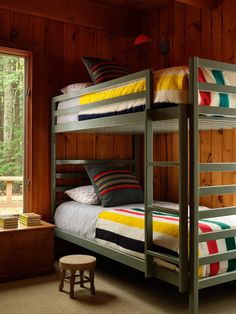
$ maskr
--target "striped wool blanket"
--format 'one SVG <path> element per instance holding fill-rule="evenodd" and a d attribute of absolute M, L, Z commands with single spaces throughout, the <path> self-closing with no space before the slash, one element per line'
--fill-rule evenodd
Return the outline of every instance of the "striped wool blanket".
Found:
<path fill-rule="evenodd" d="M 96 241 L 99 243 L 140 258 L 144 258 L 144 209 L 140 208 L 120 208 L 102 211 L 99 215 L 96 226 Z M 156 246 L 164 248 L 176 255 L 179 253 L 179 218 L 175 215 L 168 215 L 157 212 L 153 212 L 153 242 Z M 207 256 L 210 254 L 227 252 L 236 248 L 235 236 L 225 239 L 213 240 L 206 242 L 199 243 L 199 256 Z M 199 221 L 199 234 L 212 231 L 227 229 L 236 228 L 236 216 L 225 216 L 212 219 L 204 219 Z M 213 276 L 222 273 L 236 270 L 236 258 L 228 261 L 217 262 L 199 267 L 199 278 Z"/>
<path fill-rule="evenodd" d="M 159 104 L 164 104 L 168 103 L 175 104 L 188 104 L 189 100 L 188 97 L 189 81 L 188 83 L 189 75 L 189 67 L 185 66 L 179 66 L 170 68 L 154 71 L 153 76 L 154 103 Z M 111 99 L 120 96 L 141 92 L 146 90 L 146 85 L 143 79 L 123 84 L 117 87 L 114 87 L 91 93 L 80 96 L 80 104 L 85 106 L 91 102 L 100 101 L 107 99 Z M 236 73 L 230 72 L 203 68 L 199 68 L 199 82 L 215 83 L 219 85 L 227 85 L 236 86 Z M 236 108 L 236 96 L 234 95 L 217 93 L 201 92 L 199 94 L 199 105 L 229 107 Z"/>

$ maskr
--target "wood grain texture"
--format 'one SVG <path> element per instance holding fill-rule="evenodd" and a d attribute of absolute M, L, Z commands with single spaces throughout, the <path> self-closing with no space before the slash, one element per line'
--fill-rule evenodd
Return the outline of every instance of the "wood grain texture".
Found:
<path fill-rule="evenodd" d="M 42 222 L 42 225 L 33 227 L 28 227 L 20 225 L 18 229 L 13 229 L 9 230 L 0 228 L 0 244 L 1 248 L 0 263 L 0 277 L 1 281 L 12 279 L 24 278 L 28 276 L 50 273 L 53 269 L 54 252 L 54 234 L 53 225 Z"/>
<path fill-rule="evenodd" d="M 179 1 L 171 2 L 164 6 L 151 12 L 144 12 L 132 15 L 113 8 L 106 9 L 104 14 L 115 11 L 111 16 L 114 21 L 113 27 L 108 29 L 111 18 L 102 22 L 98 20 L 92 22 L 100 25 L 90 25 L 93 15 L 80 16 L 85 8 L 77 14 L 77 20 L 65 23 L 62 17 L 55 17 L 56 21 L 42 15 L 38 16 L 19 12 L 27 2 L 28 10 L 33 5 L 26 1 L 11 1 L 11 11 L 5 8 L 0 10 L 0 44 L 21 49 L 27 48 L 33 52 L 33 75 L 32 114 L 33 118 L 32 189 L 32 209 L 42 215 L 44 219 L 50 220 L 50 108 L 51 98 L 59 93 L 60 88 L 71 83 L 91 80 L 81 60 L 81 56 L 96 56 L 114 59 L 128 64 L 131 72 L 151 66 L 156 69 L 177 65 L 185 64 L 191 54 L 224 61 L 236 62 L 236 2 L 232 0 L 224 0 L 219 7 L 211 11 L 195 6 L 189 6 Z M 58 141 L 57 151 L 59 158 L 75 157 L 84 158 L 110 158 L 122 156 L 132 157 L 131 136 L 126 137 L 109 135 L 79 135 L 57 135 Z M 156 196 L 168 200 L 175 200 L 178 186 L 172 184 L 174 169 L 156 169 L 155 180 Z M 223 135 L 219 132 L 213 130 L 209 136 L 211 142 L 210 146 L 212 162 L 223 158 L 218 156 L 225 150 L 224 159 L 228 159 L 227 150 L 231 149 L 231 157 L 235 159 L 235 144 L 229 143 L 223 145 Z M 155 144 L 159 152 L 154 152 L 158 158 L 163 159 L 173 160 L 177 153 L 174 134 L 165 135 L 156 137 Z M 142 29 L 152 36 L 153 40 L 145 49 L 137 50 L 133 45 L 134 36 Z M 161 56 L 158 44 L 161 33 L 170 41 L 171 49 L 169 53 Z M 235 194 L 233 197 L 211 196 L 211 202 L 213 206 L 226 206 L 229 201 L 236 201 Z M 208 178 L 214 185 L 223 182 L 223 175 L 219 173 L 212 173 Z M 231 130 L 229 137 L 235 143 L 235 130 Z M 17 37 L 11 38 L 11 31 L 13 26 L 17 33 Z M 235 179 L 235 175 L 231 178 L 224 176 L 224 183 Z M 135 24 L 135 33 L 133 27 L 125 29 L 129 23 Z M 200 158 L 205 159 L 206 150 L 200 148 L 203 154 Z M 9 5 L 10 1 L 1 1 L 1 5 Z M 122 18 L 115 21 L 117 14 Z M 178 175 L 174 173 L 175 183 Z M 141 17 L 137 22 L 136 16 Z M 60 0 L 57 13 L 59 12 Z"/>
<path fill-rule="evenodd" d="M 2 0 L 0 3 L 0 8 L 3 9 L 13 10 L 18 12 L 52 19 L 62 21 L 66 23 L 79 24 L 91 28 L 124 34 L 135 35 L 137 32 L 138 18 L 138 14 L 133 13 L 131 19 L 129 12 L 111 7 L 107 6 L 102 6 L 92 1 L 62 0 L 53 1 L 39 0 L 32 2 L 25 0 L 17 1 L 19 0 Z"/>
<path fill-rule="evenodd" d="M 11 20 L 10 15 L 11 17 L 11 12 L 10 12 L 6 10 L 0 10 L 0 26 L 1 24 L 0 31 L 0 36 L 1 40 L 6 40 L 6 41 L 10 39 L 10 31 L 9 31 L 11 28 Z"/>
<path fill-rule="evenodd" d="M 51 98 L 59 93 L 62 87 L 75 82 L 92 81 L 82 61 L 81 56 L 98 56 L 106 58 L 111 58 L 129 64 L 131 69 L 135 70 L 138 60 L 135 55 L 135 51 L 131 49 L 134 38 L 121 34 L 113 33 L 111 28 L 109 31 L 95 29 L 38 16 L 22 13 L 16 7 L 13 11 L 0 9 L 0 19 L 1 23 L 0 34 L 0 44 L 5 46 L 32 51 L 33 55 L 33 79 L 32 102 L 32 178 L 30 201 L 31 199 L 31 210 L 42 215 L 43 219 L 50 220 L 51 213 L 50 208 L 50 139 L 51 117 Z M 72 158 L 94 158 L 98 156 L 106 158 L 113 158 L 113 151 L 102 151 L 96 147 L 96 141 L 94 135 L 74 135 L 58 135 L 57 153 L 59 159 Z M 127 147 L 131 144 L 129 139 L 126 145 L 127 156 L 132 154 L 132 147 Z M 98 136 L 97 144 L 109 142 L 102 137 Z M 59 166 L 59 171 L 65 171 L 65 166 Z M 11 36 L 12 29 L 16 31 L 16 36 Z M 121 154 L 124 155 L 124 147 L 121 147 Z M 115 153 L 119 155 L 119 146 Z M 129 22 L 134 18 L 129 16 Z M 77 22 L 83 24 L 83 19 Z M 78 170 L 72 167 L 70 171 Z M 121 11 L 119 16 L 123 16 Z"/>
<path fill-rule="evenodd" d="M 158 68 L 180 65 L 188 63 L 188 58 L 193 55 L 205 58 L 235 63 L 236 61 L 236 2 L 232 0 L 225 0 L 216 5 L 210 6 L 212 10 L 207 10 L 206 7 L 197 5 L 190 1 L 174 1 L 173 6 L 169 4 L 165 7 L 159 9 L 156 13 L 156 20 L 160 20 L 157 29 L 159 29 L 159 37 L 165 29 L 168 29 L 168 37 L 171 38 L 171 52 L 164 56 L 160 56 L 153 67 Z M 213 131 L 201 132 L 199 146 L 199 160 L 202 161 L 220 162 L 225 161 L 235 161 L 236 156 L 235 149 L 235 130 L 229 130 L 225 131 Z M 205 185 L 214 184 L 212 185 L 230 184 L 235 183 L 235 174 L 215 172 L 213 173 L 202 173 L 199 179 L 201 184 Z M 201 202 L 206 205 L 214 207 L 229 206 L 236 203 L 236 194 L 232 195 L 213 195 L 209 197 L 201 198 Z M 168 188 L 166 196 L 168 200 L 175 200 L 177 180 L 173 186 L 169 186 L 173 176 L 173 169 L 167 169 L 167 179 Z M 167 159 L 172 160 L 175 149 L 173 142 L 173 135 L 167 135 Z M 152 34 L 151 26 L 146 16 L 146 24 L 142 28 L 147 30 L 148 34 Z M 154 20 L 153 11 L 150 15 L 150 19 Z M 186 5 L 190 3 L 194 5 Z M 166 24 L 168 20 L 168 28 Z"/>

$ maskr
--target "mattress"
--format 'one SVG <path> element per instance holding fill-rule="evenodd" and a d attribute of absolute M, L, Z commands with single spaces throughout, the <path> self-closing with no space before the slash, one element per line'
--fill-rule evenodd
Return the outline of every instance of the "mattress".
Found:
<path fill-rule="evenodd" d="M 59 116 L 57 120 L 57 124 L 73 121 L 84 120 L 113 115 L 141 111 L 145 109 L 145 98 L 138 98 L 130 101 L 115 103 L 111 105 L 99 106 L 95 106 L 94 108 L 86 109 L 86 105 L 96 102 L 109 99 L 113 99 L 119 96 L 127 95 L 145 91 L 146 87 L 145 80 L 143 79 L 138 80 L 122 84 L 116 87 L 114 87 L 95 92 L 90 92 L 75 99 L 69 99 L 58 104 L 58 110 L 64 109 L 75 106 L 78 106 L 78 113 L 64 116 Z M 181 66 L 155 71 L 153 73 L 153 96 L 154 102 L 153 109 L 157 109 L 160 107 L 181 104 L 188 104 L 188 88 L 189 68 L 186 66 Z M 217 107 L 236 108 L 236 95 L 218 93 L 214 93 L 199 91 L 199 105 Z M 215 83 L 219 85 L 228 85 L 235 86 L 236 78 L 236 73 L 199 68 L 199 82 Z"/>
<path fill-rule="evenodd" d="M 54 217 L 57 228 L 81 237 L 96 241 L 96 242 L 119 251 L 135 256 L 139 258 L 144 258 L 144 204 L 134 204 L 124 205 L 108 209 L 100 206 L 81 204 L 73 201 L 69 201 L 58 206 Z M 159 251 L 163 250 L 178 257 L 179 252 L 178 229 L 179 220 L 177 215 L 170 215 L 154 212 L 153 219 L 153 242 Z M 210 254 L 226 252 L 236 248 L 235 240 L 234 236 L 226 239 L 222 239 L 199 243 L 199 256 L 207 256 Z M 199 234 L 212 231 L 227 229 L 236 228 L 236 216 L 226 216 L 222 217 L 199 220 Z M 214 263 L 199 267 L 199 278 L 220 274 L 231 271 L 236 270 L 236 259 Z M 177 209 L 179 205 L 174 203 L 155 201 L 154 205 Z M 169 263 L 164 262 L 159 259 L 155 259 L 155 262 L 160 265 L 178 271 L 178 267 Z M 207 208 L 200 206 L 200 210 Z"/>

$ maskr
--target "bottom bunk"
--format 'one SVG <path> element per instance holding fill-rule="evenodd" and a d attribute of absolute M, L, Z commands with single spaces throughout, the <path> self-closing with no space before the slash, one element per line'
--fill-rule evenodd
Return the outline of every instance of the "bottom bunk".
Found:
<path fill-rule="evenodd" d="M 56 227 L 56 236 L 75 243 L 130 266 L 141 271 L 145 270 L 144 239 L 144 204 L 132 204 L 109 208 L 105 208 L 101 206 L 81 204 L 74 201 L 69 201 L 63 203 L 57 207 L 54 217 Z M 170 277 L 171 283 L 178 285 L 179 224 L 179 205 L 174 203 L 155 201 L 153 205 L 161 208 L 165 207 L 175 210 L 177 214 L 166 214 L 154 211 L 153 214 L 153 249 L 159 256 L 154 258 L 156 272 L 164 274 L 163 269 L 170 270 L 178 274 Z M 210 232 L 236 228 L 236 216 L 222 216 L 222 217 L 203 219 L 199 220 L 199 235 Z M 227 252 L 236 248 L 234 237 L 229 238 L 200 242 L 198 250 L 200 257 L 204 257 L 214 254 Z M 214 262 L 210 264 L 199 266 L 199 279 L 222 274 L 236 270 L 236 259 L 232 259 L 226 261 Z M 206 207 L 200 206 L 199 210 L 206 210 Z M 172 277 L 175 279 L 173 283 Z"/>

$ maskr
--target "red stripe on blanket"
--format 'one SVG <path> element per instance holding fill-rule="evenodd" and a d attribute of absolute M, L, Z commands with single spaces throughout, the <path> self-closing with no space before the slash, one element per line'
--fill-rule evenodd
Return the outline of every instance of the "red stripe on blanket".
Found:
<path fill-rule="evenodd" d="M 117 209 L 113 209 L 116 211 L 129 213 L 140 216 L 144 216 L 144 213 L 139 212 L 125 209 L 121 209 L 115 208 Z"/>
<path fill-rule="evenodd" d="M 136 189 L 140 190 L 142 189 L 141 186 L 137 185 L 115 185 L 115 186 L 105 189 L 101 192 L 99 194 L 102 196 L 107 193 L 111 191 L 113 191 L 123 189 Z"/>
<path fill-rule="evenodd" d="M 207 243 L 209 254 L 213 254 L 218 253 L 218 249 L 216 240 L 210 240 L 212 241 L 207 241 Z M 210 276 L 213 276 L 217 274 L 219 270 L 220 264 L 219 266 L 219 262 L 214 263 L 210 264 Z M 212 228 L 209 226 L 205 224 L 201 223 L 199 223 L 199 227 L 203 233 L 210 232 L 212 231 Z"/>
<path fill-rule="evenodd" d="M 218 248 L 216 240 L 210 240 L 212 241 L 207 241 L 207 245 L 209 253 L 209 254 L 213 254 L 218 253 Z M 219 262 L 214 263 L 210 264 L 210 276 L 213 276 L 217 274 L 219 270 L 220 265 Z M 202 232 L 202 233 L 211 232 L 212 230 L 213 229 L 209 226 L 205 224 L 201 223 L 199 223 L 199 227 Z M 139 216 L 144 216 L 144 213 L 142 213 L 134 211 L 127 209 L 114 209 L 117 211 L 124 212 L 132 214 Z M 179 221 L 179 219 L 178 218 L 165 216 L 159 215 L 152 215 L 156 218 L 160 218 L 165 220 L 174 221 Z"/>
<path fill-rule="evenodd" d="M 139 212 L 126 209 L 117 209 L 117 208 L 113 210 L 118 211 L 119 211 L 128 213 L 140 216 L 144 216 L 144 213 Z M 160 218 L 166 220 L 175 221 L 179 221 L 179 219 L 177 218 L 166 216 L 161 215 L 153 214 L 153 217 L 156 218 Z"/>
<path fill-rule="evenodd" d="M 208 92 L 201 91 L 199 92 L 200 96 L 200 105 L 205 106 L 210 106 L 211 104 L 211 94 Z M 203 72 L 201 68 L 197 69 L 199 70 L 198 75 L 198 81 L 201 82 L 206 82 L 206 80 Z"/>

